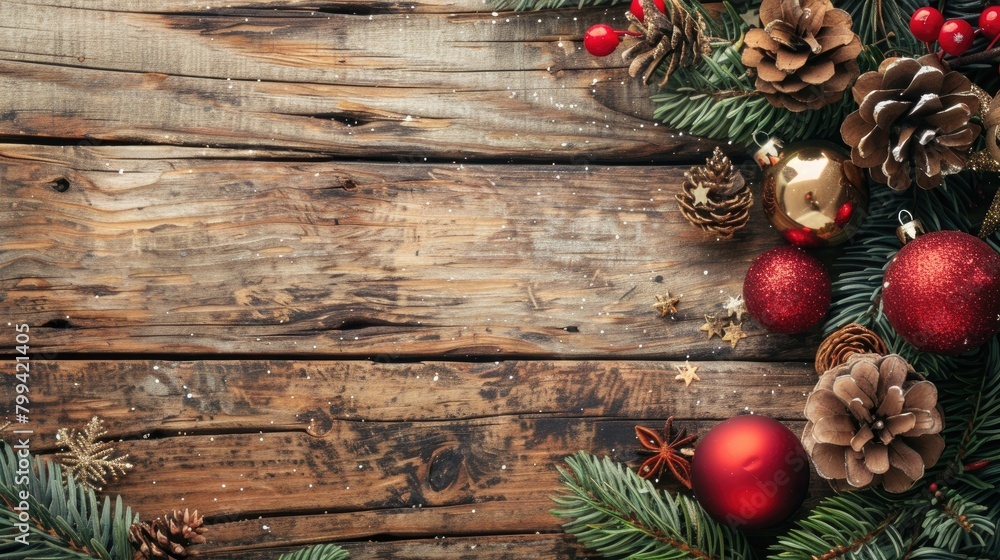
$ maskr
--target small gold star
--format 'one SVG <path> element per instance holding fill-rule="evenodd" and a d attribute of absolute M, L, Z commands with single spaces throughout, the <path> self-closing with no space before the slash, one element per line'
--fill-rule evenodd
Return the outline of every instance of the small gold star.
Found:
<path fill-rule="evenodd" d="M 718 335 L 721 339 L 723 335 L 723 327 L 721 319 L 718 319 L 716 315 L 709 315 L 705 314 L 705 323 L 699 330 L 706 333 L 709 340 L 714 336 Z"/>
<path fill-rule="evenodd" d="M 708 205 L 710 202 L 709 196 L 710 188 L 700 183 L 691 192 L 694 198 L 694 205 Z"/>
<path fill-rule="evenodd" d="M 749 336 L 744 332 L 743 332 L 741 323 L 736 323 L 734 322 L 724 328 L 725 335 L 722 337 L 723 341 L 731 342 L 732 348 L 735 348 L 741 339 L 747 338 Z"/>
<path fill-rule="evenodd" d="M 734 297 L 730 296 L 723 306 L 726 312 L 726 317 L 732 317 L 734 322 L 740 322 L 747 313 L 744 301 L 742 295 L 739 295 Z"/>
<path fill-rule="evenodd" d="M 664 295 L 654 295 L 657 303 L 653 305 L 653 309 L 659 312 L 661 318 L 665 317 L 669 314 L 673 314 L 677 313 L 677 305 L 680 301 L 680 297 L 671 297 L 669 291 Z"/>
<path fill-rule="evenodd" d="M 697 366 L 691 366 L 687 360 L 683 366 L 674 365 L 674 367 L 678 370 L 679 374 L 675 376 L 675 380 L 680 380 L 684 381 L 686 387 L 695 381 L 700 381 L 700 377 L 696 374 Z"/>

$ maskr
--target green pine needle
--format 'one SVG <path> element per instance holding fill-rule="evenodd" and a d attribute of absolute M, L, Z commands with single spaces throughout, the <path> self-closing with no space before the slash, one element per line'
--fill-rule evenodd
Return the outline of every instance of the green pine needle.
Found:
<path fill-rule="evenodd" d="M 283 554 L 277 560 L 346 560 L 349 556 L 348 552 L 338 545 L 328 544 L 323 544 L 303 548 L 294 552 Z"/>
<path fill-rule="evenodd" d="M 606 458 L 602 459 L 581 452 L 566 459 L 568 470 L 560 469 L 565 491 L 553 498 L 559 508 L 552 513 L 569 521 L 564 524 L 565 531 L 576 536 L 583 544 L 608 557 L 636 560 L 664 560 L 690 558 L 726 560 L 749 560 L 753 556 L 743 535 L 711 519 L 696 501 L 683 495 L 672 495 L 656 488 L 650 481 L 643 479 L 629 469 Z"/>
<path fill-rule="evenodd" d="M 76 482 L 72 476 L 67 476 L 64 483 L 60 465 L 29 456 L 28 461 L 32 468 L 19 470 L 18 457 L 11 446 L 3 442 L 0 446 L 0 528 L 0 559 L 37 558 L 131 560 L 133 552 L 127 538 L 129 526 L 139 520 L 130 508 L 124 506 L 120 497 L 113 502 L 107 497 L 101 502 L 92 490 Z M 27 544 L 17 539 L 24 534 L 18 509 L 27 504 Z M 21 491 L 28 492 L 27 499 L 22 499 Z"/>
<path fill-rule="evenodd" d="M 841 552 L 836 558 L 863 559 L 901 558 L 906 548 L 906 540 L 895 525 L 901 515 L 899 510 L 879 503 L 869 493 L 857 492 L 827 498 L 811 511 L 808 517 L 797 522 L 796 527 L 783 536 L 770 548 L 774 553 L 768 558 L 786 560 L 812 560 L 831 552 Z"/>

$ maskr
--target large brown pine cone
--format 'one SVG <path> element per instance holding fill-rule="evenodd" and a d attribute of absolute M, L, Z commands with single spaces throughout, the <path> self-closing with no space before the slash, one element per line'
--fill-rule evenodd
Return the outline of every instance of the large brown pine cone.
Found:
<path fill-rule="evenodd" d="M 203 517 L 199 516 L 196 509 L 192 514 L 186 508 L 183 512 L 176 510 L 165 516 L 149 522 L 134 523 L 129 529 L 129 540 L 135 550 L 132 560 L 179 560 L 189 558 L 193 554 L 187 549 L 192 545 L 206 543 L 204 535 L 206 528 L 203 524 Z"/>
<path fill-rule="evenodd" d="M 743 65 L 756 70 L 756 87 L 772 105 L 796 112 L 820 108 L 840 100 L 860 73 L 857 57 L 862 49 L 860 38 L 852 31 L 852 20 L 847 12 L 834 8 L 830 0 L 763 0 L 759 11 L 762 28 L 754 28 L 747 32 L 742 57 Z"/>
<path fill-rule="evenodd" d="M 914 180 L 919 187 L 929 189 L 939 185 L 943 175 L 960 171 L 966 165 L 972 145 L 980 132 L 980 126 L 970 122 L 970 118 L 979 112 L 980 102 L 969 79 L 960 73 L 949 70 L 934 54 L 917 59 L 907 58 L 891 58 L 882 62 L 877 71 L 868 72 L 858 79 L 853 89 L 853 95 L 860 108 L 846 118 L 840 130 L 844 141 L 852 147 L 851 158 L 858 167 L 869 168 L 874 179 L 896 190 L 907 190 Z"/>
<path fill-rule="evenodd" d="M 937 388 L 923 378 L 899 355 L 855 354 L 847 363 L 824 373 L 806 403 L 805 414 L 808 420 L 803 432 L 802 441 L 819 474 L 839 490 L 858 489 L 881 484 L 888 491 L 894 493 L 904 492 L 923 476 L 925 469 L 936 464 L 945 446 L 940 433 L 943 428 L 943 415 L 937 404 Z"/>

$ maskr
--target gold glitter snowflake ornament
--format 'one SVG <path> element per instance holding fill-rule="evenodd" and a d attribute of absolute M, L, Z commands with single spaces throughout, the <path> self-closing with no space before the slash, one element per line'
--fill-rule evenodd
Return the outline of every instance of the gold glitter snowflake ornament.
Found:
<path fill-rule="evenodd" d="M 103 428 L 103 422 L 95 415 L 82 432 L 72 431 L 62 428 L 57 432 L 57 439 L 69 450 L 56 454 L 65 469 L 65 475 L 72 475 L 77 483 L 99 492 L 109 479 L 115 480 L 134 466 L 127 462 L 128 454 L 115 457 L 116 451 L 110 442 L 99 440 L 108 433 Z"/>

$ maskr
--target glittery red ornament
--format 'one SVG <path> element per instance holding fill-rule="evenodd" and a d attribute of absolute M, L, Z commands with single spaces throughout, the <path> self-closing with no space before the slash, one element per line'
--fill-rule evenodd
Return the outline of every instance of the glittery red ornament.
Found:
<path fill-rule="evenodd" d="M 808 331 L 817 325 L 827 312 L 831 298 L 831 282 L 825 269 L 817 259 L 798 247 L 784 246 L 764 252 L 753 261 L 746 275 L 743 285 L 743 296 L 748 313 L 770 331 L 786 333 L 796 333 Z"/>
<path fill-rule="evenodd" d="M 696 448 L 692 463 L 692 481 L 694 493 L 702 507 L 715 519 L 736 528 L 752 530 L 771 527 L 785 520 L 800 507 L 807 494 L 810 474 L 808 456 L 796 435 L 776 420 L 756 415 L 743 415 L 724 421 L 707 433 Z"/>
<path fill-rule="evenodd" d="M 954 354 L 977 348 L 1000 331 L 1000 255 L 982 240 L 963 232 L 943 231 L 924 234 L 909 242 L 900 250 L 886 269 L 882 293 L 883 310 L 890 324 L 910 344 L 923 351 L 942 354 Z"/>

